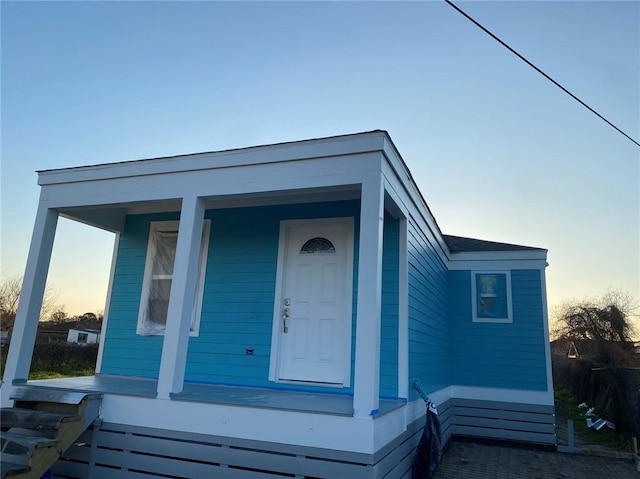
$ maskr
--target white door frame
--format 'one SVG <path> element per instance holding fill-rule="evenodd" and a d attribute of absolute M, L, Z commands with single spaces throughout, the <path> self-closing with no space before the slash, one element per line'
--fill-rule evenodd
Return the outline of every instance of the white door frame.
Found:
<path fill-rule="evenodd" d="M 352 313 L 353 293 L 354 241 L 355 217 L 341 217 L 336 218 L 303 219 L 295 220 L 282 220 L 280 224 L 274 309 L 272 327 L 272 333 L 269 374 L 269 381 L 302 384 L 306 383 L 303 381 L 295 381 L 281 380 L 278 376 L 279 372 L 280 344 L 280 330 L 282 323 L 282 306 L 284 299 L 283 290 L 286 267 L 287 241 L 290 229 L 312 226 L 316 227 L 341 225 L 348 226 L 346 260 L 347 264 L 345 282 L 349 291 L 346 300 L 345 310 L 348 320 L 344 321 L 345 349 L 343 384 L 326 384 L 327 387 L 351 387 L 351 360 L 353 311 Z M 315 381 L 307 384 L 318 385 Z"/>

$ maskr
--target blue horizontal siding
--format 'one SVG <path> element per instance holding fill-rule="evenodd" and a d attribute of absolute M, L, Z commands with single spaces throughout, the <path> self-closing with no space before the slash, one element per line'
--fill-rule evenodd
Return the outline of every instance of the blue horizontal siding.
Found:
<path fill-rule="evenodd" d="M 157 378 L 162 348 L 162 338 L 153 336 L 138 336 L 136 330 L 145 264 L 150 222 L 176 220 L 180 217 L 176 212 L 144 215 L 129 215 L 126 220 L 124 232 L 120 235 L 117 254 L 109 308 L 109 315 L 104 343 L 101 373 L 152 378 Z"/>
<path fill-rule="evenodd" d="M 386 214 L 384 219 L 383 236 L 382 273 L 382 293 L 380 359 L 380 395 L 384 397 L 398 397 L 398 315 L 399 293 L 399 221 Z"/>
<path fill-rule="evenodd" d="M 546 390 L 547 384 L 545 354 L 541 274 L 539 270 L 513 270 L 511 274 L 513 317 L 513 323 L 473 323 L 472 318 L 471 291 L 471 271 L 451 271 L 449 275 L 451 320 L 452 324 L 452 351 L 453 383 L 459 385 L 537 390 Z"/>
<path fill-rule="evenodd" d="M 409 373 L 410 380 L 414 378 L 419 379 L 427 394 L 450 384 L 450 366 L 449 359 L 450 347 L 447 302 L 447 291 L 448 283 L 446 266 L 437 253 L 433 244 L 411 219 L 408 223 L 408 259 Z M 409 399 L 417 399 L 417 393 L 412 388 Z"/>
<path fill-rule="evenodd" d="M 353 321 L 352 332 L 355 336 L 355 326 L 359 229 L 359 200 L 337 202 L 214 210 L 207 211 L 204 216 L 211 220 L 211 226 L 199 336 L 190 338 L 185 375 L 187 381 L 233 384 L 295 389 L 296 385 L 270 383 L 268 379 L 280 220 L 352 216 L 356 218 L 354 272 Z M 146 255 L 150 221 L 178 220 L 178 213 L 129 215 L 119 241 L 101 373 L 157 378 L 162 347 L 162 337 L 136 335 L 136 328 Z M 397 236 L 397 226 L 390 225 L 385 231 L 385 240 L 388 244 L 383 253 L 385 259 L 383 292 L 385 300 L 383 326 L 384 373 L 381 378 L 385 393 L 391 393 L 397 382 L 391 371 L 397 362 L 397 337 L 392 330 L 397 321 L 397 279 L 397 260 L 394 273 L 393 259 L 397 254 L 397 245 L 393 246 L 393 238 Z M 334 388 L 302 386 L 298 389 L 336 392 Z M 355 339 L 353 335 L 350 362 L 353 370 Z M 352 393 L 352 387 L 340 391 Z M 253 350 L 253 355 L 245 354 L 248 349 Z"/>
<path fill-rule="evenodd" d="M 539 270 L 511 271 L 514 322 L 510 324 L 475 323 L 471 322 L 471 277 L 469 271 L 448 271 L 425 234 L 409 221 L 408 227 L 409 377 L 420 379 L 428 392 L 453 384 L 473 386 L 546 390 L 546 372 L 544 346 L 542 288 Z M 187 381 L 236 384 L 295 389 L 295 385 L 278 385 L 267 381 L 270 357 L 271 332 L 280 220 L 336 216 L 356 216 L 356 247 L 358 243 L 358 201 L 207 211 L 206 216 L 212 223 L 199 337 L 190 338 L 186 377 Z M 102 373 L 157 378 L 163 337 L 145 337 L 135 334 L 150 222 L 179 219 L 176 213 L 129 216 L 118 246 L 102 366 Z M 398 378 L 398 294 L 399 222 L 386 215 L 383 236 L 380 396 L 396 398 Z M 351 369 L 354 362 L 358 251 L 355 247 Z M 334 389 L 303 386 L 302 390 Z M 340 391 L 351 393 L 352 388 Z"/>

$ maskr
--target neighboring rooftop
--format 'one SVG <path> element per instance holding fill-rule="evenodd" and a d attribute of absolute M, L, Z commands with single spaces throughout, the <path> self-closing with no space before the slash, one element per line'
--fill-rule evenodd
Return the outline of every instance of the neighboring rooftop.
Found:
<path fill-rule="evenodd" d="M 470 252 L 489 252 L 512 251 L 521 251 L 525 250 L 534 251 L 546 251 L 545 249 L 541 248 L 503 243 L 470 238 L 448 235 L 442 235 L 451 253 Z"/>
<path fill-rule="evenodd" d="M 40 321 L 38 324 L 38 329 L 42 332 L 68 332 L 70 329 L 87 331 L 100 333 L 102 321 L 97 319 L 79 319 L 77 320 L 73 320 L 57 322 L 51 321 Z"/>

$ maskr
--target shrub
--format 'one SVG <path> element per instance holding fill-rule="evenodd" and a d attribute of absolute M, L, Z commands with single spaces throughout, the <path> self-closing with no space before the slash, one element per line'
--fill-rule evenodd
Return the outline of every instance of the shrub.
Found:
<path fill-rule="evenodd" d="M 95 366 L 97 358 L 98 348 L 98 344 L 80 345 L 73 343 L 51 343 L 47 344 L 35 344 L 31 369 L 54 369 L 60 366 L 71 368 L 90 368 Z"/>
<path fill-rule="evenodd" d="M 640 405 L 639 401 L 640 385 L 640 371 L 625 366 L 604 366 L 588 359 L 576 359 L 560 358 L 555 356 L 553 366 L 554 384 L 567 389 L 579 400 L 594 406 L 598 414 L 614 422 L 619 433 L 640 436 Z"/>
<path fill-rule="evenodd" d="M 98 348 L 98 344 L 80 345 L 72 343 L 61 342 L 59 343 L 35 343 L 31 366 L 31 371 L 46 371 L 59 372 L 63 375 L 69 375 L 69 372 L 75 371 L 88 370 L 95 368 L 97 358 Z M 2 348 L 0 359 L 3 371 L 6 360 L 7 352 L 7 348 Z"/>

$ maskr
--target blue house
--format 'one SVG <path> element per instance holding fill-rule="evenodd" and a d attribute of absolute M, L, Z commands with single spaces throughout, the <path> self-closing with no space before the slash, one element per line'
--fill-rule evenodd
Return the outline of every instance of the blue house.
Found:
<path fill-rule="evenodd" d="M 424 421 L 425 405 L 411 385 L 416 378 L 439 410 L 444 442 L 457 435 L 556 445 L 545 282 L 546 253 L 545 249 L 443 235 L 388 133 L 372 132 L 205 153 L 38 172 L 41 194 L 20 303 L 1 390 L 3 406 L 11 406 L 16 389 L 98 393 L 102 396 L 99 418 L 84 434 L 82 444 L 70 448 L 52 470 L 68 477 L 87 477 L 87 471 L 100 471 L 92 477 L 140 477 L 145 474 L 179 477 L 407 477 Z M 59 215 L 115 233 L 116 237 L 96 375 L 91 377 L 27 381 L 42 296 Z"/>

